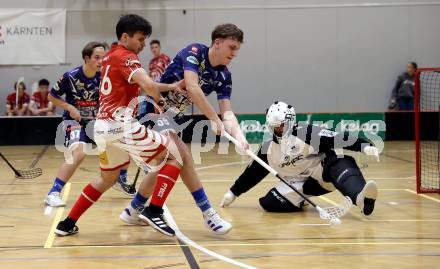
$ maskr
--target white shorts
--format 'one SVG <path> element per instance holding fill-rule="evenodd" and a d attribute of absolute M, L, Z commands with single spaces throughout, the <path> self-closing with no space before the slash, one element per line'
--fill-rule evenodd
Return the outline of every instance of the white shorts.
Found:
<path fill-rule="evenodd" d="M 130 122 L 122 122 L 111 120 L 107 120 L 97 119 L 94 128 L 94 137 L 100 153 L 100 166 L 102 171 L 110 171 L 119 169 L 130 163 L 130 157 L 135 161 L 137 165 L 147 171 L 156 170 L 150 163 L 158 155 L 165 150 L 171 140 L 166 136 L 153 130 L 147 128 L 134 120 Z"/>

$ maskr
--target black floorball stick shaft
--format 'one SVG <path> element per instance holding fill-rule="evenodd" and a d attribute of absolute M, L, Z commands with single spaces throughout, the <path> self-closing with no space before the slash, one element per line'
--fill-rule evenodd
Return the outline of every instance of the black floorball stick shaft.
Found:
<path fill-rule="evenodd" d="M 130 184 L 134 187 L 135 187 L 140 173 L 140 168 L 138 167 L 135 177 L 135 178 L 132 184 Z"/>
<path fill-rule="evenodd" d="M 14 171 L 15 175 L 20 177 L 22 176 L 12 165 L 4 156 L 1 152 L 0 155 L 0 157 L 5 161 L 10 168 Z"/>

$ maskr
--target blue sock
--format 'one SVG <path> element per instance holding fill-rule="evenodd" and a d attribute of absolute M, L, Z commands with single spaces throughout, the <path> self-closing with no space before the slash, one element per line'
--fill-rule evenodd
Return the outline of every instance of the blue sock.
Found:
<path fill-rule="evenodd" d="M 58 178 L 55 178 L 53 185 L 48 194 L 51 194 L 53 192 L 58 192 L 60 193 L 65 184 L 65 182 L 61 180 L 61 179 L 57 177 Z"/>
<path fill-rule="evenodd" d="M 135 196 L 131 202 L 131 207 L 139 211 L 144 208 L 146 201 L 147 203 L 148 197 L 147 197 L 142 196 L 138 191 Z"/>
<path fill-rule="evenodd" d="M 120 171 L 119 180 L 124 183 L 127 183 L 127 169 L 121 169 Z"/>
<path fill-rule="evenodd" d="M 193 197 L 197 205 L 200 209 L 203 212 L 211 208 L 211 206 L 209 200 L 204 191 L 203 187 L 198 190 L 194 192 L 192 192 Z"/>

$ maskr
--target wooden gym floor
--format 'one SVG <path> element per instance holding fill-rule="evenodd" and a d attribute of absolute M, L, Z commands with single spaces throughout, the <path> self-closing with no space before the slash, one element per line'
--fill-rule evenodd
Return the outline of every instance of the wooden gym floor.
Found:
<path fill-rule="evenodd" d="M 218 206 L 223 195 L 248 162 L 246 158 L 234 153 L 219 156 L 215 150 L 202 155 L 202 164 L 197 165 L 207 194 L 217 210 L 234 225 L 230 233 L 223 236 L 213 234 L 203 226 L 203 219 L 190 194 L 181 182 L 176 185 L 167 202 L 170 213 L 183 235 L 190 239 L 193 245 L 187 245 L 181 240 L 164 236 L 149 227 L 126 226 L 119 219 L 119 214 L 131 199 L 111 188 L 78 222 L 80 233 L 69 237 L 54 237 L 53 230 L 58 221 L 64 218 L 85 185 L 91 179 L 99 176 L 97 156 L 88 156 L 64 189 L 63 196 L 67 201 L 67 208 L 52 209 L 44 207 L 43 200 L 63 159 L 63 155 L 53 147 L 35 146 L 0 147 L 0 151 L 19 169 L 26 169 L 33 164 L 43 169 L 43 176 L 32 180 L 17 180 L 4 162 L 0 162 L 0 268 L 82 268 L 241 268 L 226 261 L 238 263 L 245 268 L 436 268 L 440 263 L 440 198 L 439 194 L 419 195 L 415 193 L 414 142 L 387 142 L 379 164 L 370 159 L 367 166 L 362 169 L 367 179 L 376 179 L 380 190 L 375 212 L 369 217 L 363 217 L 355 206 L 343 219 L 340 226 L 328 226 L 310 206 L 303 213 L 281 214 L 266 213 L 259 208 L 258 198 L 264 195 L 276 181 L 271 175 L 252 190 L 235 201 L 231 208 L 223 209 Z M 315 199 L 323 207 L 340 200 L 342 196 L 337 193 L 333 193 Z M 131 165 L 129 175 L 132 181 L 136 168 Z M 213 252 L 201 252 L 200 248 L 208 249 Z M 365 158 L 357 157 L 360 162 Z"/>

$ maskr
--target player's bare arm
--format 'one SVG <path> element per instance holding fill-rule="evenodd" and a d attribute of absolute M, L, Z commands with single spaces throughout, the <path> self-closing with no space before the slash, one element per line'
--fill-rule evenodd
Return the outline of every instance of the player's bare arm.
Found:
<path fill-rule="evenodd" d="M 36 109 L 38 110 L 38 114 L 39 113 L 51 112 L 53 109 L 53 104 L 50 102 L 49 102 L 46 108 Z"/>
<path fill-rule="evenodd" d="M 11 106 L 12 105 L 7 104 L 9 105 L 6 105 L 6 112 L 7 116 L 12 116 L 13 110 Z"/>
<path fill-rule="evenodd" d="M 17 110 L 19 115 L 23 115 L 27 109 L 28 108 L 28 104 L 26 103 L 25 102 L 22 106 L 22 108 Z"/>
<path fill-rule="evenodd" d="M 211 105 L 208 101 L 199 85 L 198 75 L 194 72 L 185 70 L 184 73 L 184 78 L 188 95 L 197 106 L 208 119 L 214 122 L 215 126 L 212 127 L 216 128 L 215 132 L 219 135 L 224 131 L 224 127 L 222 122 L 215 111 Z"/>
<path fill-rule="evenodd" d="M 184 80 L 181 80 L 181 81 L 174 83 L 170 84 L 155 82 L 156 87 L 158 88 L 161 93 L 163 92 L 174 91 L 178 91 L 182 93 L 186 93 L 182 90 L 185 86 Z"/>
<path fill-rule="evenodd" d="M 160 100 L 161 96 L 160 93 L 162 92 L 173 91 L 178 89 L 180 84 L 178 83 L 169 84 L 161 83 L 154 82 L 147 74 L 147 73 L 144 68 L 140 68 L 139 70 L 134 73 L 130 82 L 138 84 L 141 89 L 148 95 L 153 97 L 156 101 Z"/>
<path fill-rule="evenodd" d="M 40 111 L 39 110 L 36 106 L 35 102 L 32 100 L 31 99 L 29 106 L 29 110 L 30 110 L 32 115 L 38 115 Z"/>
<path fill-rule="evenodd" d="M 138 84 L 142 91 L 146 93 L 147 95 L 152 96 L 155 100 L 159 100 L 160 96 L 160 90 L 156 83 L 148 76 L 146 71 L 142 68 L 139 68 L 133 75 L 131 79 L 131 83 L 135 83 Z"/>
<path fill-rule="evenodd" d="M 53 104 L 62 108 L 67 111 L 69 111 L 70 116 L 74 119 L 78 121 L 81 120 L 81 117 L 79 112 L 73 105 L 69 104 L 63 100 L 55 97 L 50 94 L 48 96 L 49 101 L 53 103 Z"/>
<path fill-rule="evenodd" d="M 220 110 L 225 128 L 229 133 L 241 143 L 244 150 L 249 149 L 249 145 L 245 137 L 241 131 L 241 129 L 237 119 L 232 109 L 231 101 L 228 99 L 222 99 L 218 100 Z"/>

